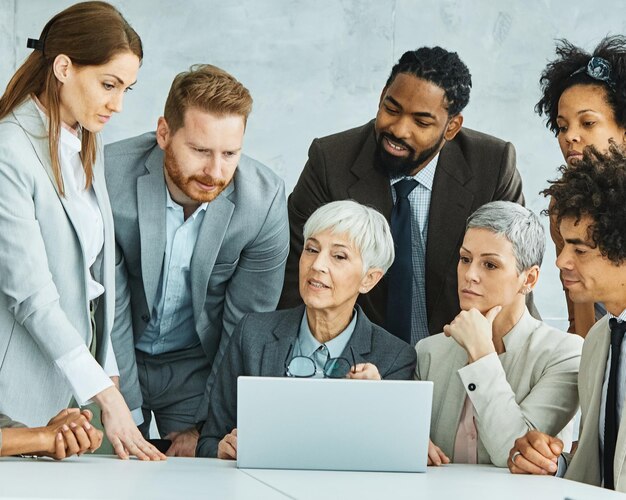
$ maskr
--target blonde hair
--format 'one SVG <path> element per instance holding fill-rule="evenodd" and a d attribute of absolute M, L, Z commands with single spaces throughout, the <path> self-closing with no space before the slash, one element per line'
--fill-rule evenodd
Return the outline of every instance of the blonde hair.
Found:
<path fill-rule="evenodd" d="M 141 39 L 116 8 L 105 2 L 91 1 L 76 4 L 55 15 L 43 28 L 38 44 L 34 50 L 10 80 L 4 93 L 0 99 L 0 119 L 5 117 L 32 94 L 44 96 L 49 116 L 49 145 L 53 174 L 60 193 L 64 196 L 64 188 L 58 152 L 60 129 L 60 84 L 53 71 L 54 60 L 60 54 L 67 55 L 75 66 L 97 66 L 105 64 L 120 53 L 131 52 L 141 60 L 143 56 Z M 86 189 L 91 186 L 97 146 L 95 133 L 83 129 L 81 141 L 81 157 L 86 176 Z"/>
<path fill-rule="evenodd" d="M 164 117 L 171 132 L 174 133 L 184 125 L 185 112 L 190 108 L 196 108 L 219 116 L 230 115 L 238 115 L 243 117 L 245 122 L 251 111 L 253 100 L 247 88 L 227 72 L 215 66 L 207 64 L 194 65 L 187 71 L 177 75 L 172 84 L 165 104 Z"/>

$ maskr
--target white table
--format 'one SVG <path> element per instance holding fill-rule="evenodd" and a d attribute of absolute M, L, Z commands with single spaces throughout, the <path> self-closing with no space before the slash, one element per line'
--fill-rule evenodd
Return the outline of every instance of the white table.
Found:
<path fill-rule="evenodd" d="M 13 458 L 0 458 L 0 498 L 23 499 L 114 499 L 119 500 L 168 499 L 259 499 L 266 500 L 291 498 L 304 499 L 379 499 L 430 498 L 438 500 L 456 499 L 541 500 L 546 499 L 599 500 L 615 498 L 625 499 L 624 495 L 590 486 L 552 477 L 516 476 L 509 474 L 508 470 L 490 466 L 452 465 L 436 468 L 429 468 L 427 473 L 382 473 L 237 469 L 235 463 L 213 459 L 171 458 L 164 462 L 122 461 L 114 457 L 85 455 L 60 462 L 44 459 L 37 460 Z"/>

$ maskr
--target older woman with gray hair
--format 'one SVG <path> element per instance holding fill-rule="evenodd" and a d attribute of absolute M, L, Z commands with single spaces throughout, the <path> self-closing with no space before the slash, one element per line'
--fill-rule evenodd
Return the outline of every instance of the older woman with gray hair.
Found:
<path fill-rule="evenodd" d="M 206 420 L 197 447 L 197 456 L 235 459 L 237 455 L 237 377 L 241 375 L 344 378 L 361 379 L 411 379 L 415 368 L 416 354 L 412 347 L 369 321 L 356 302 L 358 295 L 371 291 L 394 261 L 393 241 L 387 221 L 378 211 L 348 200 L 329 203 L 316 210 L 304 226 L 304 246 L 299 265 L 299 291 L 305 305 L 293 309 L 245 315 L 236 328 L 216 375 Z"/>
<path fill-rule="evenodd" d="M 562 436 L 571 440 L 571 421 L 578 408 L 577 379 L 582 343 L 582 338 L 558 330 L 532 317 L 526 308 L 525 297 L 536 286 L 545 246 L 545 234 L 539 218 L 531 211 L 513 202 L 495 201 L 480 207 L 468 220 L 458 262 L 458 293 L 462 310 L 452 322 L 444 327 L 444 332 L 421 341 L 416 346 L 417 356 L 416 379 L 434 381 L 434 389 L 428 464 L 438 465 L 452 461 L 458 463 L 491 463 L 500 467 L 506 467 L 509 451 L 515 440 L 531 429 L 538 429 L 553 436 L 567 428 Z"/>

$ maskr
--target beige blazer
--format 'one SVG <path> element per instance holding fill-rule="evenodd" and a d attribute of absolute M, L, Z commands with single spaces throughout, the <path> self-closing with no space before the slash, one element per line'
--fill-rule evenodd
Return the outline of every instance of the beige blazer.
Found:
<path fill-rule="evenodd" d="M 416 346 L 417 354 L 416 379 L 434 381 L 434 387 L 430 437 L 433 441 L 454 462 L 454 446 L 465 397 L 469 397 L 474 407 L 478 434 L 478 463 L 490 463 L 505 468 L 509 452 L 515 440 L 531 429 L 537 429 L 552 435 L 559 433 L 571 420 L 578 408 L 577 377 L 583 340 L 578 336 L 559 331 L 536 319 L 526 310 L 521 319 L 504 338 L 505 352 L 499 356 L 490 355 L 468 365 L 466 351 L 452 338 L 447 337 L 442 333 L 420 341 Z"/>
<path fill-rule="evenodd" d="M 599 424 L 602 389 L 608 356 L 610 337 L 607 315 L 598 321 L 588 333 L 584 343 L 578 380 L 578 386 L 581 408 L 580 434 L 578 447 L 573 456 L 565 456 L 569 463 L 565 477 L 577 481 L 600 486 L 602 481 L 601 462 L 601 457 L 599 445 Z M 619 429 L 614 464 L 615 487 L 617 491 L 626 492 L 626 470 L 624 466 L 626 462 L 626 412 L 623 412 Z"/>
<path fill-rule="evenodd" d="M 2 191 L 0 198 L 0 411 L 30 426 L 46 425 L 50 417 L 68 405 L 72 396 L 70 386 L 53 361 L 82 344 L 90 345 L 91 337 L 87 292 L 87 275 L 82 244 L 72 222 L 75 216 L 73 210 L 59 194 L 53 180 L 46 125 L 33 101 L 28 99 L 0 122 L 0 184 Z M 101 150 L 99 148 L 94 169 L 93 187 L 104 222 L 104 248 L 93 267 L 94 277 L 105 287 L 105 294 L 99 298 L 96 320 L 98 361 L 103 365 L 109 341 L 115 306 L 114 269 L 115 252 L 112 215 L 105 184 Z"/>

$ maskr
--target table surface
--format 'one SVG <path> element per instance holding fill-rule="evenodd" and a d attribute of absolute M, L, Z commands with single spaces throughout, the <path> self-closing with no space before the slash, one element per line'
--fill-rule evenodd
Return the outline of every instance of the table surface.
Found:
<path fill-rule="evenodd" d="M 427 473 L 382 473 L 249 469 L 237 469 L 234 462 L 213 459 L 171 458 L 164 462 L 123 461 L 114 457 L 85 455 L 58 462 L 47 459 L 0 458 L 0 498 L 29 499 L 48 498 L 79 499 L 194 499 L 198 498 L 241 499 L 316 499 L 355 498 L 359 500 L 394 498 L 480 499 L 533 500 L 549 499 L 598 500 L 617 498 L 625 499 L 623 495 L 603 489 L 552 477 L 516 476 L 509 474 L 508 470 L 487 466 L 453 464 L 437 468 L 429 467 Z"/>

